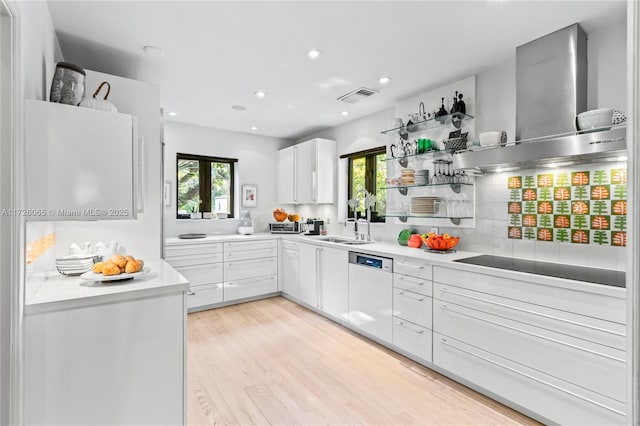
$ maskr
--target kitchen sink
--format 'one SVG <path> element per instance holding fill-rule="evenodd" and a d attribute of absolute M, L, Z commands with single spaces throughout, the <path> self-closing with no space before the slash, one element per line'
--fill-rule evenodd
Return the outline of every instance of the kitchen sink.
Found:
<path fill-rule="evenodd" d="M 372 241 L 354 240 L 355 239 L 348 238 L 336 237 L 330 236 L 332 237 L 323 237 L 316 239 L 320 241 L 330 242 L 348 245 L 357 245 L 370 244 L 374 242 Z"/>

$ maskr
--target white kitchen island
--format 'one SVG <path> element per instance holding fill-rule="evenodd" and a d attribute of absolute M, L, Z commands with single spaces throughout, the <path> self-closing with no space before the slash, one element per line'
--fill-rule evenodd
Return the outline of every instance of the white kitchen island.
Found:
<path fill-rule="evenodd" d="M 185 396 L 186 307 L 185 296 L 189 282 L 163 260 L 145 262 L 151 272 L 136 279 L 105 284 L 85 281 L 77 277 L 64 277 L 54 272 L 28 279 L 25 305 L 24 328 L 24 424 L 32 425 L 71 424 L 94 425 L 101 424 L 120 425 L 141 424 L 168 425 L 185 424 Z"/>

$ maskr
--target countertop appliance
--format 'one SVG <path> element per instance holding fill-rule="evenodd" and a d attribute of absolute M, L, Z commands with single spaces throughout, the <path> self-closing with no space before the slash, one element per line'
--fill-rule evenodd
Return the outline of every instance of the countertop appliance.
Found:
<path fill-rule="evenodd" d="M 488 255 L 481 255 L 468 258 L 453 260 L 457 262 L 496 268 L 561 278 L 625 288 L 625 272 L 621 271 L 572 265 L 554 263 L 507 257 Z"/>
<path fill-rule="evenodd" d="M 320 235 L 321 233 L 321 228 L 324 224 L 323 220 L 312 219 L 308 219 L 307 221 L 308 231 L 305 235 Z"/>
<path fill-rule="evenodd" d="M 348 319 L 351 324 L 366 333 L 383 340 L 391 341 L 393 325 L 392 318 L 393 276 L 393 259 L 350 251 L 349 256 L 348 274 L 349 276 Z"/>
<path fill-rule="evenodd" d="M 288 223 L 280 222 L 270 223 L 269 226 L 270 232 L 273 234 L 291 234 L 302 233 L 304 230 L 302 224 L 298 222 L 286 222 Z"/>

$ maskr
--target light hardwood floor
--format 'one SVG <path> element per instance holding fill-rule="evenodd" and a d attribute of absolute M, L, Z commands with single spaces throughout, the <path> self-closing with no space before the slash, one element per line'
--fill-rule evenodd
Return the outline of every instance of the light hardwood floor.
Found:
<path fill-rule="evenodd" d="M 188 425 L 236 424 L 241 425 L 283 425 L 356 424 L 379 425 L 413 424 L 428 425 L 532 425 L 536 422 L 457 383 L 348 330 L 327 319 L 280 297 L 190 314 L 188 320 Z"/>

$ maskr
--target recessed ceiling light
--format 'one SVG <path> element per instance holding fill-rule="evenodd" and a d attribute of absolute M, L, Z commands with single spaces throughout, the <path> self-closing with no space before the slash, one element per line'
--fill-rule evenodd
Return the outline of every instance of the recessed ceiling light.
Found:
<path fill-rule="evenodd" d="M 555 163 L 550 163 L 546 166 L 550 168 L 555 168 L 559 166 Z"/>
<path fill-rule="evenodd" d="M 349 113 L 348 111 L 342 111 L 341 114 L 342 116 L 346 116 L 350 114 Z"/>
<path fill-rule="evenodd" d="M 173 117 L 177 116 L 177 113 L 173 111 L 169 112 L 168 111 L 167 115 Z"/>
<path fill-rule="evenodd" d="M 144 53 L 150 56 L 161 57 L 165 56 L 164 55 L 164 51 L 160 48 L 155 46 L 150 45 L 146 45 L 142 48 Z"/>
<path fill-rule="evenodd" d="M 307 51 L 307 56 L 311 59 L 316 59 L 323 54 L 322 53 L 320 50 L 316 49 L 311 49 Z"/>
<path fill-rule="evenodd" d="M 391 81 L 391 77 L 385 76 L 378 78 L 378 82 L 381 84 L 386 84 L 390 82 Z"/>
<path fill-rule="evenodd" d="M 627 161 L 628 157 L 624 155 L 617 157 L 617 161 Z"/>
<path fill-rule="evenodd" d="M 257 128 L 259 127 L 254 126 L 251 126 L 250 129 L 254 131 L 259 129 Z"/>
<path fill-rule="evenodd" d="M 233 105 L 231 108 L 236 111 L 245 111 L 248 109 L 245 106 L 241 105 Z"/>
<path fill-rule="evenodd" d="M 259 98 L 264 98 L 266 95 L 267 94 L 263 91 L 259 90 L 254 92 L 254 95 Z"/>

